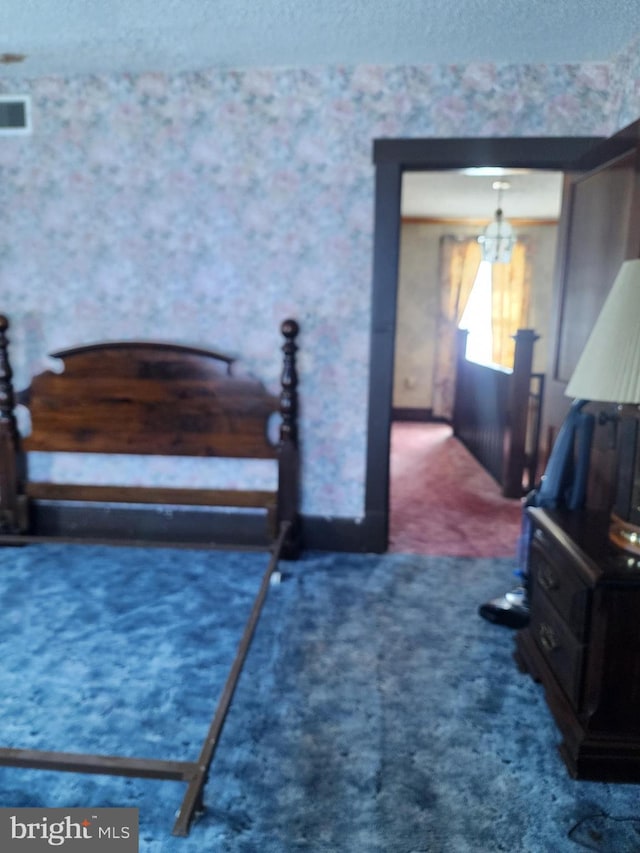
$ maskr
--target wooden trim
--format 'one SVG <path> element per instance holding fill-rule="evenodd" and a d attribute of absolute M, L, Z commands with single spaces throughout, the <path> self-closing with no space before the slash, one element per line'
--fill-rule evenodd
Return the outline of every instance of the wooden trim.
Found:
<path fill-rule="evenodd" d="M 384 529 L 381 519 L 375 516 L 367 515 L 363 519 L 351 518 L 331 518 L 316 516 L 302 516 L 301 520 L 302 540 L 304 548 L 311 550 L 328 551 L 351 553 L 383 553 L 387 548 L 387 535 L 381 535 Z"/>
<path fill-rule="evenodd" d="M 571 169 L 576 160 L 603 140 L 599 137 L 488 138 L 379 139 L 373 142 L 373 161 L 375 165 L 375 205 L 369 388 L 369 407 L 365 501 L 365 517 L 376 520 L 375 549 L 386 549 L 388 542 L 390 429 L 392 406 L 393 373 L 398 276 L 399 242 L 401 226 L 401 188 L 403 171 L 440 170 L 471 167 L 480 165 L 558 171 L 564 172 Z"/>
<path fill-rule="evenodd" d="M 636 149 L 640 144 L 640 120 L 636 120 L 610 137 L 600 139 L 596 144 L 589 147 L 573 166 L 574 169 L 585 172 L 597 169 L 604 164 L 625 155 L 630 150 Z"/>
<path fill-rule="evenodd" d="M 381 523 L 380 535 L 386 544 L 388 537 L 390 419 L 393 393 L 393 365 L 394 359 L 400 236 L 400 208 L 402 184 L 402 170 L 399 163 L 388 162 L 377 165 L 376 176 L 373 274 L 373 291 L 371 313 L 369 400 L 367 455 L 367 472 L 365 492 L 365 514 L 368 518 L 373 513 Z"/>
<path fill-rule="evenodd" d="M 488 218 L 439 217 L 419 216 L 401 216 L 402 224 L 446 225 L 457 226 L 484 227 L 488 225 L 492 220 Z M 511 224 L 516 227 L 557 226 L 559 221 L 558 218 L 546 218 L 542 219 L 530 218 L 516 218 L 510 217 L 506 217 Z"/>
<path fill-rule="evenodd" d="M 431 408 L 401 407 L 394 407 L 392 410 L 392 421 L 403 422 L 423 422 L 425 423 L 433 421 L 433 412 Z"/>
<path fill-rule="evenodd" d="M 577 158 L 590 152 L 596 143 L 603 141 L 603 137 L 548 137 L 496 137 L 389 139 L 374 140 L 373 160 L 376 165 L 392 163 L 399 164 L 406 170 L 439 170 L 462 169 L 480 165 L 558 171 L 564 171 L 571 167 Z"/>

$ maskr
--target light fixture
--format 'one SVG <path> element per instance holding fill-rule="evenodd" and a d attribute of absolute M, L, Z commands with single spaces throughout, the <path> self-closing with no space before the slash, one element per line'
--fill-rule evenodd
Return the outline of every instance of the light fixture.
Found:
<path fill-rule="evenodd" d="M 502 192 L 510 188 L 510 183 L 506 181 L 494 181 L 491 187 L 498 192 L 497 209 L 493 220 L 478 239 L 482 249 L 482 260 L 491 263 L 509 263 L 515 242 L 515 235 L 512 227 L 509 222 L 503 219 L 503 212 L 501 206 Z"/>
<path fill-rule="evenodd" d="M 617 439 L 616 489 L 609 533 L 610 539 L 620 547 L 640 555 L 640 454 L 638 446 L 640 405 L 640 259 L 625 261 L 622 265 L 579 359 L 565 392 L 569 397 L 616 404 L 620 422 Z"/>

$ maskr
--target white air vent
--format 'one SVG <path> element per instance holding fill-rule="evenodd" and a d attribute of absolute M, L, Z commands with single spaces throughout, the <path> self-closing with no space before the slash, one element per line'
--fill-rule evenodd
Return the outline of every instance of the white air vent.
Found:
<path fill-rule="evenodd" d="M 16 96 L 0 95 L 0 136 L 13 135 L 23 135 L 31 133 L 31 119 L 30 98 L 27 96 Z"/>

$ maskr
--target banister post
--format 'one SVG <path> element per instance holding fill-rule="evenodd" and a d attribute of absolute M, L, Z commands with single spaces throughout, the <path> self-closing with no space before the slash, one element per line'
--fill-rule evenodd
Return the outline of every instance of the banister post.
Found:
<path fill-rule="evenodd" d="M 283 556 L 292 558 L 296 556 L 299 549 L 299 481 L 298 418 L 298 379 L 296 361 L 297 344 L 296 339 L 299 332 L 299 325 L 294 319 L 286 319 L 281 326 L 281 332 L 285 340 L 282 347 L 283 359 L 281 378 L 280 409 L 281 420 L 278 453 L 278 480 L 279 486 L 278 525 L 284 521 L 290 522 L 291 528 Z"/>
<path fill-rule="evenodd" d="M 466 379 L 465 367 L 466 361 L 466 350 L 469 331 L 466 329 L 456 328 L 455 345 L 455 369 L 452 414 L 451 413 L 453 434 L 459 436 L 460 420 L 461 412 L 460 407 L 465 391 L 464 387 Z"/>
<path fill-rule="evenodd" d="M 508 497 L 521 497 L 523 493 L 523 476 L 527 460 L 526 443 L 534 344 L 540 338 L 533 329 L 519 329 L 515 335 L 515 352 L 509 392 L 508 435 L 504 467 L 503 486 L 503 496 Z"/>

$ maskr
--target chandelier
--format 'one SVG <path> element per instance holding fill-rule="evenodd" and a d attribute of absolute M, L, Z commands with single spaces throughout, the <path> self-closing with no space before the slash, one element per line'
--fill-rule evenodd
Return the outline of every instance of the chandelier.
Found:
<path fill-rule="evenodd" d="M 491 186 L 498 193 L 497 206 L 494 218 L 478 239 L 482 249 L 482 260 L 491 263 L 509 263 L 515 242 L 515 235 L 512 227 L 509 222 L 503 219 L 503 212 L 501 206 L 502 192 L 510 188 L 510 183 L 506 181 L 495 181 Z"/>

